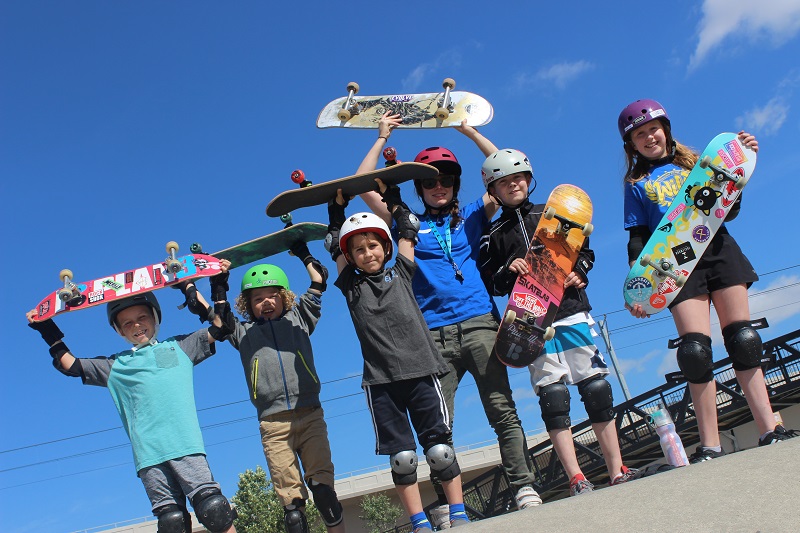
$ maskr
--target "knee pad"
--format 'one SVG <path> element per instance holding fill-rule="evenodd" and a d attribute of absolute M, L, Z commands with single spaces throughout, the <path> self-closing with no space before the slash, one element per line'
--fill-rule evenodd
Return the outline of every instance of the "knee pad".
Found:
<path fill-rule="evenodd" d="M 307 521 L 304 511 L 305 507 L 305 501 L 296 497 L 291 504 L 284 507 L 284 523 L 287 533 L 309 533 Z"/>
<path fill-rule="evenodd" d="M 448 481 L 458 476 L 461 472 L 456 457 L 455 451 L 449 444 L 443 443 L 439 443 L 432 446 L 425 451 L 426 460 L 431 470 L 436 472 L 438 478 L 442 481 Z"/>
<path fill-rule="evenodd" d="M 539 403 L 543 420 L 548 431 L 568 428 L 571 426 L 570 411 L 570 394 L 566 385 L 562 383 L 558 382 L 539 388 Z"/>
<path fill-rule="evenodd" d="M 578 383 L 578 390 L 580 394 L 591 423 L 612 421 L 615 417 L 615 412 L 613 408 L 613 396 L 611 386 L 605 378 L 601 375 L 596 375 Z"/>
<path fill-rule="evenodd" d="M 198 520 L 205 527 L 212 533 L 220 533 L 228 530 L 233 524 L 234 520 L 237 516 L 235 509 L 232 509 L 228 501 L 217 488 L 202 489 L 192 499 L 192 505 Z"/>
<path fill-rule="evenodd" d="M 406 450 L 391 455 L 390 460 L 393 482 L 397 485 L 411 485 L 417 482 L 417 475 L 418 457 L 415 451 L 411 450 Z"/>
<path fill-rule="evenodd" d="M 329 485 L 317 483 L 312 479 L 308 485 L 314 497 L 314 503 L 327 527 L 332 527 L 341 523 L 343 519 L 342 506 L 337 497 L 335 490 Z"/>
<path fill-rule="evenodd" d="M 739 371 L 754 368 L 761 366 L 764 356 L 761 338 L 759 334 L 749 321 L 738 321 L 730 324 L 721 330 L 726 350 L 732 362 L 733 369 Z"/>
<path fill-rule="evenodd" d="M 191 517 L 187 510 L 175 504 L 171 504 L 162 508 L 157 515 L 158 518 L 157 533 L 190 533 L 192 529 L 191 522 Z"/>
<path fill-rule="evenodd" d="M 669 348 L 677 348 L 677 359 L 678 365 L 686 380 L 690 383 L 707 383 L 713 380 L 713 356 L 710 337 L 703 334 L 690 332 L 674 340 L 670 340 L 669 344 Z"/>

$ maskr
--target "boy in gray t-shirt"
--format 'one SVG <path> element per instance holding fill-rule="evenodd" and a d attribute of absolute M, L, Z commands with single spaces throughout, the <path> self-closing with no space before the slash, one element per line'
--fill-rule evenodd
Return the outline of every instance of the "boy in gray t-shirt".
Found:
<path fill-rule="evenodd" d="M 335 284 L 344 294 L 361 345 L 364 364 L 362 386 L 365 391 L 376 434 L 376 455 L 389 455 L 393 479 L 400 499 L 411 520 L 414 533 L 430 532 L 431 526 L 424 513 L 417 483 L 417 454 L 410 419 L 431 470 L 438 473 L 450 504 L 451 524 L 456 527 L 469 521 L 464 510 L 460 471 L 453 448 L 449 444 L 449 418 L 437 376 L 447 372 L 447 366 L 439 354 L 413 295 L 411 283 L 416 267 L 414 260 L 414 244 L 419 225 L 416 218 L 402 201 L 397 186 L 387 188 L 380 180 L 376 180 L 386 203 L 396 223 L 399 237 L 398 256 L 394 266 L 386 267 L 394 249 L 389 229 L 382 219 L 371 213 L 358 213 L 346 219 L 344 211 L 345 203 L 340 190 L 329 206 L 330 226 L 329 244 L 332 258 L 336 261 L 339 274 Z"/>

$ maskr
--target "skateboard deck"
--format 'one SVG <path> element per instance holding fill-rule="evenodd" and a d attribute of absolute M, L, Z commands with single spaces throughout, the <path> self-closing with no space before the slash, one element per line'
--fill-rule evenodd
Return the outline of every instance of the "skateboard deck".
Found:
<path fill-rule="evenodd" d="M 752 174 L 756 163 L 756 152 L 742 144 L 735 133 L 722 133 L 714 138 L 703 151 L 698 161 L 683 182 L 668 184 L 676 193 L 662 219 L 627 275 L 623 288 L 624 298 L 628 305 L 640 304 L 647 314 L 655 314 L 666 308 L 675 298 L 703 254 Z M 658 191 L 653 191 L 654 197 L 661 197 Z"/>
<path fill-rule="evenodd" d="M 524 259 L 529 265 L 529 273 L 518 276 L 509 298 L 496 339 L 495 354 L 502 363 L 510 367 L 521 368 L 531 364 L 541 352 L 546 341 L 551 339 L 556 331 L 551 327 L 563 296 L 565 279 L 573 270 L 586 237 L 592 232 L 592 204 L 588 195 L 576 186 L 565 184 L 557 187 L 551 192 Z"/>
<path fill-rule="evenodd" d="M 356 96 L 358 85 L 352 82 L 348 86 L 348 96 L 336 99 L 327 104 L 320 113 L 317 120 L 317 128 L 326 128 L 338 127 L 347 128 L 367 128 L 376 129 L 383 114 L 388 111 L 402 116 L 402 124 L 397 128 L 437 128 L 459 126 L 465 118 L 470 126 L 476 127 L 486 125 L 493 119 L 493 108 L 487 100 L 477 94 L 461 91 L 452 91 L 456 83 L 451 79 L 447 79 L 443 85 L 444 90 L 437 93 L 384 95 L 378 96 Z M 355 91 L 350 90 L 355 87 Z"/>
<path fill-rule="evenodd" d="M 231 262 L 231 268 L 235 268 L 255 262 L 273 255 L 288 251 L 293 244 L 299 241 L 308 242 L 324 239 L 328 232 L 326 224 L 304 222 L 302 223 L 292 224 L 281 230 L 211 254 L 220 260 L 226 259 Z M 202 247 L 196 243 L 191 248 L 192 252 L 202 253 Z"/>
<path fill-rule="evenodd" d="M 72 282 L 72 272 L 66 269 L 61 271 L 60 277 L 65 286 L 50 294 L 37 305 L 37 313 L 33 320 L 37 322 L 46 320 L 62 313 L 85 309 L 144 292 L 148 292 L 172 286 L 180 282 L 212 276 L 220 272 L 219 260 L 213 256 L 202 254 L 192 254 L 176 257 L 177 244 L 171 241 L 168 245 L 169 257 L 163 261 L 109 276 L 79 283 Z"/>
<path fill-rule="evenodd" d="M 266 215 L 273 217 L 281 216 L 299 208 L 325 204 L 331 199 L 336 197 L 338 188 L 342 190 L 344 196 L 354 196 L 371 191 L 377 191 L 377 185 L 374 180 L 379 177 L 386 184 L 397 184 L 409 180 L 431 178 L 438 176 L 438 171 L 435 167 L 420 163 L 408 162 L 399 164 L 358 175 L 346 177 L 322 183 L 304 186 L 281 193 L 270 201 L 266 209 Z M 295 170 L 294 175 L 299 172 Z"/>

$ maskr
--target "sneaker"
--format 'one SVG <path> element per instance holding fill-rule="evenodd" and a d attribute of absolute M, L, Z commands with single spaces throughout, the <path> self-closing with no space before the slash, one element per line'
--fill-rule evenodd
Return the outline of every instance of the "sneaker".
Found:
<path fill-rule="evenodd" d="M 609 486 L 613 486 L 621 484 L 639 478 L 639 469 L 629 468 L 623 465 L 621 468 L 621 473 L 614 477 L 614 479 L 609 482 Z"/>
<path fill-rule="evenodd" d="M 461 518 L 455 518 L 457 519 L 450 520 L 447 527 L 453 528 L 465 525 L 470 523 L 471 522 L 467 519 Z"/>
<path fill-rule="evenodd" d="M 689 463 L 694 464 L 702 462 L 713 459 L 719 458 L 727 454 L 725 451 L 721 450 L 718 452 L 709 448 L 698 446 L 694 453 L 689 457 Z"/>
<path fill-rule="evenodd" d="M 517 508 L 521 510 L 541 505 L 542 504 L 542 500 L 538 493 L 534 490 L 532 486 L 524 486 L 518 490 L 515 497 Z"/>
<path fill-rule="evenodd" d="M 763 437 L 759 439 L 758 446 L 765 446 L 769 445 L 798 436 L 800 433 L 795 430 L 788 430 L 779 424 L 773 430 Z"/>
<path fill-rule="evenodd" d="M 451 527 L 450 520 L 449 504 L 442 504 L 430 510 L 429 514 L 430 516 L 430 522 L 435 529 L 437 530 L 447 529 Z"/>
<path fill-rule="evenodd" d="M 583 474 L 577 474 L 570 480 L 570 496 L 575 496 L 587 494 L 593 491 L 594 486 L 585 478 Z"/>

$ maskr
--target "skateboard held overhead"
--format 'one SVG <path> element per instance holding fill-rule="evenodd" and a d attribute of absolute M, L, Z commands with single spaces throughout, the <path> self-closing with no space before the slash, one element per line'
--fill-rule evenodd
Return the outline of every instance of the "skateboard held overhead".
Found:
<path fill-rule="evenodd" d="M 573 270 L 586 238 L 592 231 L 592 204 L 588 195 L 581 189 L 572 185 L 560 185 L 551 192 L 524 259 L 528 264 L 529 272 L 518 276 L 509 298 L 496 339 L 495 354 L 502 363 L 510 367 L 521 368 L 531 364 L 540 354 L 545 342 L 553 338 L 555 331 L 551 326 L 554 320 L 564 294 L 564 280 Z"/>
<path fill-rule="evenodd" d="M 437 128 L 458 126 L 465 118 L 470 126 L 477 127 L 489 123 L 493 117 L 493 108 L 488 101 L 476 94 L 460 91 L 453 91 L 456 82 L 450 78 L 443 80 L 443 91 L 435 93 L 413 94 L 401 94 L 374 96 L 357 96 L 359 89 L 358 83 L 350 82 L 347 86 L 348 95 L 334 100 L 324 107 L 317 118 L 317 128 L 326 128 L 338 127 L 347 128 L 364 128 L 377 129 L 380 118 L 388 111 L 402 116 L 402 124 L 397 128 Z"/>
<path fill-rule="evenodd" d="M 303 182 L 307 183 L 303 174 L 302 182 L 292 179 L 302 187 L 283 192 L 270 201 L 266 209 L 266 214 L 271 217 L 281 216 L 300 208 L 326 204 L 330 199 L 335 198 L 338 189 L 342 189 L 343 195 L 348 196 L 355 196 L 371 191 L 377 191 L 377 185 L 374 179 L 379 178 L 388 185 L 401 183 L 410 180 L 434 178 L 438 175 L 438 171 L 435 167 L 421 163 L 407 162 L 392 165 L 388 167 L 365 173 L 307 186 L 303 186 Z"/>
<path fill-rule="evenodd" d="M 647 314 L 655 314 L 666 308 L 676 297 L 725 219 L 740 193 L 752 175 L 756 162 L 756 152 L 742 144 L 735 133 L 722 133 L 714 138 L 705 149 L 683 183 L 673 187 L 676 193 L 659 224 L 628 273 L 622 289 L 627 306 L 639 304 Z"/>
<path fill-rule="evenodd" d="M 52 318 L 57 314 L 89 308 L 127 297 L 137 293 L 147 292 L 172 286 L 184 281 L 194 280 L 203 277 L 210 277 L 220 272 L 219 260 L 213 256 L 201 254 L 191 254 L 177 257 L 178 244 L 172 241 L 167 244 L 168 257 L 163 261 L 120 273 L 80 283 L 73 282 L 73 272 L 66 268 L 60 272 L 59 277 L 63 283 L 63 287 L 51 293 L 37 305 L 37 313 L 32 320 L 39 322 Z"/>

